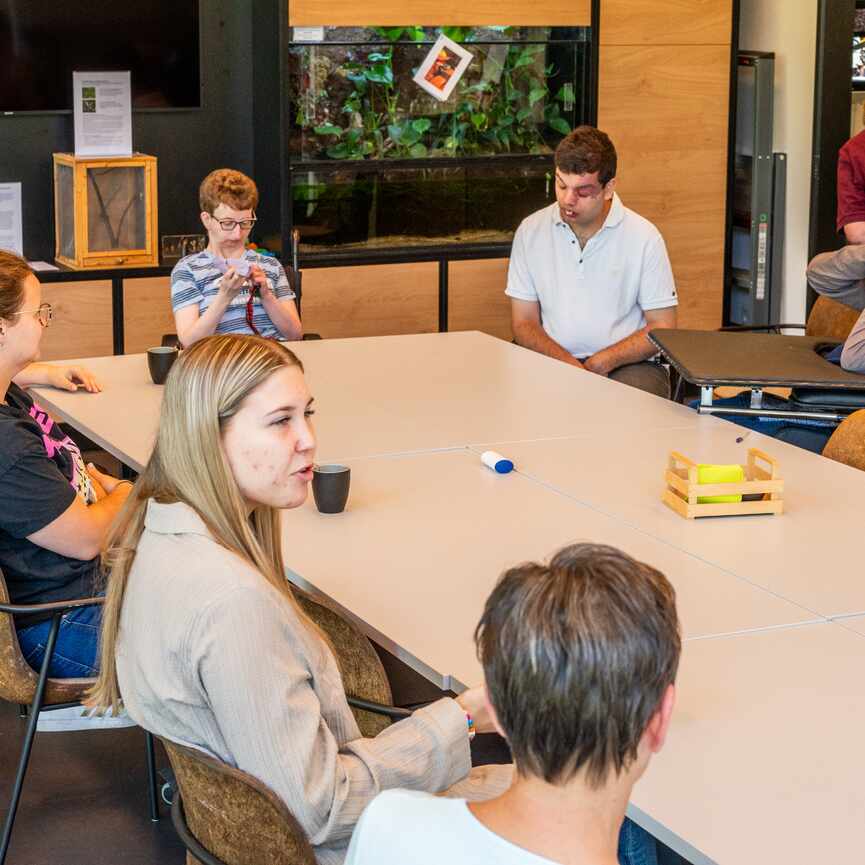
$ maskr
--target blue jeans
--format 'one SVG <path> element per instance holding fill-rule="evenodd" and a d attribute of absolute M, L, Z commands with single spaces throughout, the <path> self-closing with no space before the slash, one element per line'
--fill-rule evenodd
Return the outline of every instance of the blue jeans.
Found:
<path fill-rule="evenodd" d="M 98 673 L 98 645 L 101 621 L 102 607 L 98 605 L 74 609 L 62 617 L 48 674 L 54 678 L 92 677 Z M 18 630 L 18 638 L 22 653 L 28 664 L 38 671 L 44 659 L 45 649 L 52 622 L 49 620 Z"/>
<path fill-rule="evenodd" d="M 633 821 L 626 817 L 623 823 L 619 838 L 618 857 L 620 865 L 658 865 L 656 842 L 653 836 Z"/>

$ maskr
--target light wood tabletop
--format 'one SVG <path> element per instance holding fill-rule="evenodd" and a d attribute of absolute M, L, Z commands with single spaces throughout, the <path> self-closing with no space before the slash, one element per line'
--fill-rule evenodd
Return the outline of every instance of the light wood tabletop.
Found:
<path fill-rule="evenodd" d="M 611 427 L 631 425 L 637 415 L 643 428 L 652 429 L 706 423 L 687 408 L 635 390 L 623 399 L 620 385 L 479 332 L 450 333 L 298 342 L 289 344 L 305 364 L 307 380 L 317 404 L 316 422 L 320 459 L 326 460 L 457 447 L 488 440 L 549 438 L 586 432 L 597 435 Z M 45 388 L 37 389 L 41 404 L 75 426 L 138 472 L 149 457 L 163 389 L 150 381 L 145 354 L 74 360 L 91 368 L 106 388 L 101 394 L 73 393 Z"/>
<path fill-rule="evenodd" d="M 634 788 L 631 815 L 694 864 L 717 863 L 744 865 L 839 863 L 861 861 L 861 828 L 865 821 L 865 753 L 861 746 L 862 719 L 865 715 L 865 694 L 861 673 L 865 659 L 865 638 L 833 623 L 751 632 L 731 637 L 686 642 L 677 683 L 677 701 L 666 745 Z"/>
<path fill-rule="evenodd" d="M 818 620 L 813 613 L 735 576 L 515 473 L 500 475 L 490 470 L 469 449 L 347 461 L 352 471 L 350 501 L 344 514 L 320 515 L 310 497 L 304 507 L 283 513 L 284 562 L 304 586 L 320 591 L 352 615 L 371 636 L 443 688 L 475 685 L 481 678 L 471 638 L 485 600 L 503 570 L 524 561 L 547 558 L 565 544 L 582 541 L 611 544 L 663 571 L 675 586 L 684 636 L 693 638 Z"/>
<path fill-rule="evenodd" d="M 588 436 L 532 442 L 486 444 L 513 459 L 517 470 L 582 502 L 826 617 L 865 612 L 865 584 L 860 569 L 852 565 L 861 555 L 861 510 L 857 503 L 865 500 L 865 473 L 755 432 L 738 442 L 746 429 L 718 419 L 712 425 L 642 432 L 631 429 L 609 429 L 601 441 Z M 674 449 L 697 462 L 719 464 L 746 463 L 748 447 L 756 447 L 777 458 L 784 483 L 784 513 L 780 516 L 747 516 L 684 520 L 661 502 L 667 454 Z"/>

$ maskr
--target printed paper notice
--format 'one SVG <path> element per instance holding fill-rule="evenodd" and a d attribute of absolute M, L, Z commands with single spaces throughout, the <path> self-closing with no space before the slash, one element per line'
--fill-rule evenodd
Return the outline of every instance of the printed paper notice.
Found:
<path fill-rule="evenodd" d="M 75 152 L 76 156 L 128 156 L 132 154 L 131 80 L 129 71 L 119 72 L 73 72 Z"/>
<path fill-rule="evenodd" d="M 13 183 L 0 183 L 0 249 L 11 251 L 23 257 L 22 211 L 21 207 L 22 187 L 20 182 Z"/>
<path fill-rule="evenodd" d="M 432 47 L 413 78 L 414 82 L 441 102 L 447 100 L 473 58 L 471 53 L 449 38 L 441 34 Z"/>

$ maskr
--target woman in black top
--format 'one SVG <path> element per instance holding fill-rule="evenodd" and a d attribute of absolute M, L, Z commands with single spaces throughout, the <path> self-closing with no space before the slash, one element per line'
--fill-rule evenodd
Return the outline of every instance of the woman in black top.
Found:
<path fill-rule="evenodd" d="M 41 285 L 28 264 L 16 255 L 0 250 L 0 469 L 0 561 L 12 603 L 41 603 L 92 596 L 97 590 L 95 579 L 100 549 L 108 528 L 127 496 L 131 486 L 84 464 L 79 448 L 26 391 L 30 385 L 46 385 L 72 390 L 99 391 L 99 385 L 88 371 L 79 367 L 36 363 L 43 330 L 51 320 L 51 305 L 41 301 Z M 49 674 L 54 677 L 89 676 L 95 674 L 101 607 L 86 607 L 63 617 Z M 30 665 L 39 668 L 51 621 L 30 618 L 16 620 L 20 646 Z"/>

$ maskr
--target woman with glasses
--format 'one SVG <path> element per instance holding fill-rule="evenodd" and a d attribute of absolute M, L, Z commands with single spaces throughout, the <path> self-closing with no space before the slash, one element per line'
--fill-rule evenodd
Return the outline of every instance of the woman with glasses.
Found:
<path fill-rule="evenodd" d="M 40 283 L 27 263 L 16 255 L 0 250 L 0 477 L 0 562 L 12 604 L 39 604 L 95 595 L 98 556 L 109 526 L 130 492 L 131 484 L 109 476 L 84 463 L 80 449 L 26 391 L 30 385 L 46 385 L 71 390 L 82 388 L 92 393 L 101 390 L 93 375 L 82 367 L 37 363 L 43 331 L 52 319 L 51 305 L 42 302 Z M 49 674 L 57 678 L 93 676 L 97 669 L 97 646 L 101 607 L 86 607 L 67 614 L 61 624 Z M 51 620 L 36 616 L 15 619 L 20 646 L 28 663 L 39 669 Z M 61 728 L 58 713 L 48 713 L 55 729 Z"/>
<path fill-rule="evenodd" d="M 178 337 L 183 346 L 188 347 L 203 337 L 219 333 L 255 334 L 280 340 L 297 340 L 303 336 L 293 292 L 281 265 L 275 258 L 261 255 L 245 247 L 249 234 L 256 221 L 255 211 L 259 198 L 256 184 L 241 172 L 230 169 L 220 169 L 209 173 L 199 188 L 200 216 L 209 238 L 206 250 L 182 258 L 173 269 L 171 277 L 171 297 Z"/>

